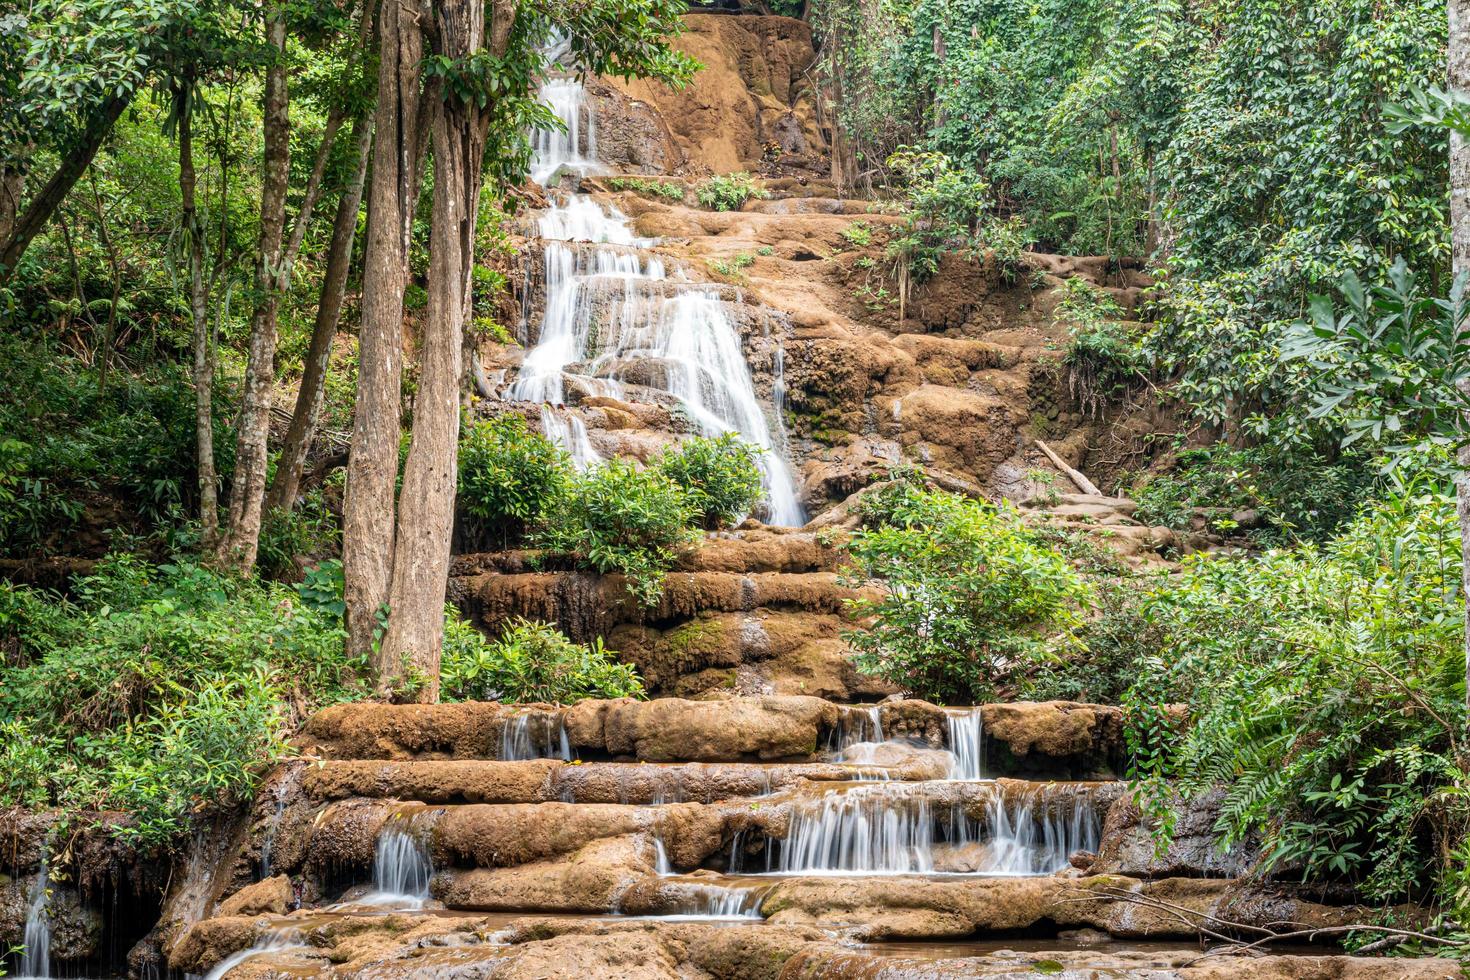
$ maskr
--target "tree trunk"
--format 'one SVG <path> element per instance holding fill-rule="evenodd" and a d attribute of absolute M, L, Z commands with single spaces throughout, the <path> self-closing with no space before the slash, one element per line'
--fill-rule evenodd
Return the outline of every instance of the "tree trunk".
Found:
<path fill-rule="evenodd" d="M 431 226 L 428 301 L 412 435 L 399 506 L 390 600 L 390 618 L 381 653 L 383 665 L 411 671 L 423 681 L 414 698 L 427 703 L 438 701 L 443 620 L 455 502 L 463 328 L 470 308 L 474 241 L 489 111 L 453 96 L 433 100 L 431 125 L 434 159 L 434 188 Z M 515 6 L 506 0 L 491 3 L 491 36 L 486 40 L 486 5 L 476 0 L 442 0 L 435 4 L 435 54 L 458 60 L 484 48 L 494 57 L 504 53 Z"/>
<path fill-rule="evenodd" d="M 400 423 L 403 298 L 407 276 L 407 251 L 415 203 L 422 142 L 419 121 L 422 33 L 417 19 L 428 14 L 407 9 L 401 2 L 385 2 L 379 12 L 379 82 L 364 264 L 358 383 L 344 507 L 343 556 L 348 652 L 358 656 L 372 654 L 378 613 L 388 601 L 394 537 L 394 507 Z M 375 655 L 373 664 L 379 677 L 398 677 L 402 668 Z"/>
<path fill-rule="evenodd" d="M 323 400 L 332 347 L 338 327 L 351 265 L 354 242 L 372 141 L 372 120 L 364 115 L 353 122 L 353 131 L 357 150 L 356 167 L 338 202 L 314 326 L 294 413 L 277 465 L 275 479 L 267 496 L 266 510 L 287 510 L 295 505 L 304 463 L 314 436 Z"/>
<path fill-rule="evenodd" d="M 1450 139 L 1451 236 L 1454 274 L 1457 279 L 1470 276 L 1470 145 L 1464 136 L 1452 129 Z M 1470 96 L 1470 0 L 1448 0 L 1448 81 L 1450 91 L 1461 96 Z M 1462 543 L 1464 599 L 1470 605 L 1470 446 L 1460 451 L 1457 491 Z M 1470 614 L 1466 618 L 1465 663 L 1467 686 L 1467 710 L 1470 710 Z M 1470 394 L 1470 381 L 1463 385 Z M 1462 423 L 1470 426 L 1470 418 Z"/>
<path fill-rule="evenodd" d="M 44 227 L 89 165 L 119 116 L 131 101 L 133 94 L 130 90 L 121 95 L 115 95 L 100 105 L 93 113 L 77 145 L 64 154 L 58 170 L 37 193 L 28 206 L 13 222 L 0 247 L 0 283 L 8 281 L 30 243 Z"/>
<path fill-rule="evenodd" d="M 205 278 L 205 230 L 198 213 L 196 199 L 196 176 L 193 158 L 192 113 L 193 81 L 189 78 L 175 91 L 178 104 L 179 180 L 182 204 L 182 223 L 188 246 L 189 300 L 194 349 L 192 379 L 196 393 L 196 442 L 202 545 L 207 549 L 215 545 L 219 529 L 217 496 L 218 481 L 215 470 L 213 437 L 213 405 L 214 355 L 209 325 L 208 290 Z"/>
<path fill-rule="evenodd" d="M 288 107 L 285 12 L 283 3 L 272 6 L 266 26 L 267 41 L 272 50 L 272 64 L 267 68 L 263 98 L 264 132 L 263 170 L 255 284 L 257 295 L 253 310 L 231 488 L 228 527 L 217 548 L 220 566 L 245 574 L 256 564 L 268 463 L 268 439 L 280 295 L 289 274 L 283 249 L 286 201 L 289 179 L 290 129 Z"/>

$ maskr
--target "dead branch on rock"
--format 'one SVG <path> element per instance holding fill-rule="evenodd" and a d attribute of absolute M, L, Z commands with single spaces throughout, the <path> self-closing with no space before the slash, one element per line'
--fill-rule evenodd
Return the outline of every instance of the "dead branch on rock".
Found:
<path fill-rule="evenodd" d="M 1101 900 L 1127 902 L 1164 913 L 1204 936 L 1216 939 L 1226 945 L 1206 951 L 1201 957 L 1183 965 L 1190 966 L 1212 955 L 1241 955 L 1271 944 L 1295 940 L 1313 941 L 1321 937 L 1344 935 L 1357 932 L 1382 934 L 1383 938 L 1360 948 L 1359 953 L 1375 952 L 1415 939 L 1447 947 L 1464 947 L 1464 942 L 1426 932 L 1362 923 L 1334 926 L 1311 926 L 1289 921 L 1273 922 L 1262 926 L 1226 919 L 1216 914 L 1203 912 L 1139 892 L 1117 887 L 1106 886 L 1096 889 L 1086 889 L 1086 895 L 1064 900 L 1067 904 Z M 1261 937 L 1250 942 L 1242 942 L 1237 937 L 1244 932 Z M 1290 927 L 1283 931 L 1273 927 Z"/>

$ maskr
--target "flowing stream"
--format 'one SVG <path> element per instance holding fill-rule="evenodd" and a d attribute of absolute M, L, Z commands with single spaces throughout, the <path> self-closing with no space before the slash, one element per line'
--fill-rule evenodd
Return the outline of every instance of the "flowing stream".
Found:
<path fill-rule="evenodd" d="M 669 403 L 706 436 L 733 432 L 760 450 L 768 524 L 799 527 L 806 519 L 787 458 L 780 410 L 784 395 L 784 352 L 776 348 L 771 417 L 758 397 L 739 333 L 717 286 L 691 282 L 648 249 L 654 242 L 635 237 L 626 216 L 581 194 L 553 191 L 554 203 L 538 218 L 538 231 L 544 243 L 545 303 L 543 318 L 507 397 L 541 404 L 543 429 L 584 470 L 602 462 L 580 415 L 567 407 L 582 397 L 604 396 L 626 401 Z M 596 168 L 595 133 L 581 84 L 572 79 L 552 79 L 540 91 L 566 125 L 566 132 L 537 133 L 532 174 L 544 183 L 568 172 L 584 174 Z"/>

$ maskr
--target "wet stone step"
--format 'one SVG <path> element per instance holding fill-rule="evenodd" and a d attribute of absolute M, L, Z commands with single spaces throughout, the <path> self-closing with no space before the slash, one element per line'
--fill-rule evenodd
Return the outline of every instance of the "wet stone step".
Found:
<path fill-rule="evenodd" d="M 902 742 L 951 752 L 965 764 L 960 774 L 970 779 L 988 775 L 1033 775 L 1057 778 L 1112 778 L 1122 745 L 1122 713 L 1116 708 L 1067 702 L 992 704 L 976 708 L 950 709 L 909 698 L 854 708 L 807 696 L 762 696 L 722 700 L 584 701 L 572 707 L 478 703 L 431 705 L 338 705 L 315 715 L 297 743 L 304 755 L 341 760 L 524 760 L 534 758 L 668 762 L 794 762 L 839 761 L 839 755 L 862 743 Z M 846 762 L 865 764 L 858 755 L 845 755 Z"/>

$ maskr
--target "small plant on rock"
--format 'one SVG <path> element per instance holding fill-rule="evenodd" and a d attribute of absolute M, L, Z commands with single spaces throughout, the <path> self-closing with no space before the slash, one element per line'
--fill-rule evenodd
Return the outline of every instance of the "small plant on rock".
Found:
<path fill-rule="evenodd" d="M 696 198 L 702 206 L 718 211 L 738 211 L 747 200 L 769 198 L 769 193 L 759 186 L 748 172 L 736 172 L 731 174 L 713 176 L 704 181 L 696 191 Z"/>

